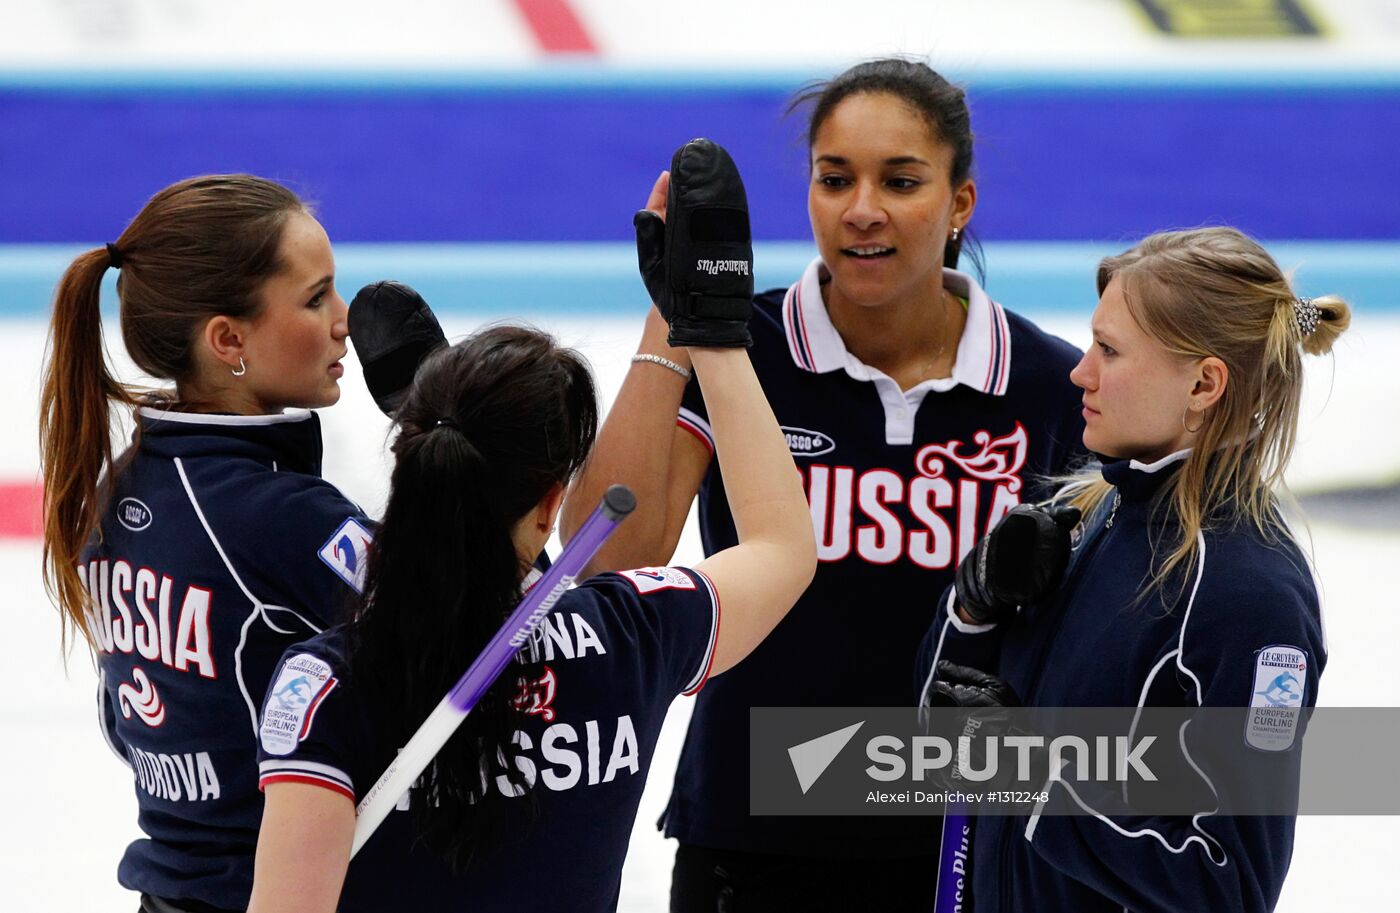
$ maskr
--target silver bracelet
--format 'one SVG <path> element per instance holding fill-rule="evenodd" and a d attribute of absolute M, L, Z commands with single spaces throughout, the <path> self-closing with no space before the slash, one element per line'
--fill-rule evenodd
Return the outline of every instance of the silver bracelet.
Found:
<path fill-rule="evenodd" d="M 632 363 L 644 362 L 653 363 L 669 369 L 680 375 L 684 380 L 689 381 L 692 375 L 690 370 L 671 360 L 655 354 L 636 354 L 631 359 Z"/>

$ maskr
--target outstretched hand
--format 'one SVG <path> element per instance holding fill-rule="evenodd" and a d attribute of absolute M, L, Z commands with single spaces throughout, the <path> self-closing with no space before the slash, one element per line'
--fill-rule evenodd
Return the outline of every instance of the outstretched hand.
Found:
<path fill-rule="evenodd" d="M 721 146 L 703 138 L 686 143 L 674 153 L 670 170 L 659 175 L 645 207 L 634 215 L 640 273 L 654 304 L 669 326 L 667 344 L 676 347 L 746 347 L 752 343 L 747 324 L 752 311 L 753 259 L 746 193 L 735 162 Z"/>

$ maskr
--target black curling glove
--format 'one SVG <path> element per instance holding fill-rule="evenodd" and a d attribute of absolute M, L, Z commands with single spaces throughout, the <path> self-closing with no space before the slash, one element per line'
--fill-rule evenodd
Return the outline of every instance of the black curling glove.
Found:
<path fill-rule="evenodd" d="M 1020 707 L 1021 702 L 1011 685 L 1001 678 L 971 667 L 954 664 L 941 659 L 936 665 L 936 678 L 928 692 L 927 704 L 931 707 Z"/>
<path fill-rule="evenodd" d="M 379 408 L 390 417 L 412 383 L 418 367 L 429 353 L 447 344 L 445 335 L 432 311 L 421 295 L 407 285 L 391 281 L 380 281 L 363 287 L 356 295 L 349 308 L 348 317 L 349 332 L 364 373 L 366 385 Z"/>
<path fill-rule="evenodd" d="M 959 565 L 955 577 L 956 599 L 968 616 L 978 624 L 996 623 L 1011 617 L 1019 607 L 1040 600 L 1059 586 L 1069 560 L 1071 532 L 1080 521 L 1080 510 L 1064 505 L 1022 505 L 1012 509 L 967 555 Z"/>
<path fill-rule="evenodd" d="M 634 215 L 640 272 L 653 301 L 669 326 L 668 343 L 673 346 L 746 347 L 752 344 L 748 328 L 754 288 L 752 247 L 745 190 L 735 163 L 722 147 L 706 139 L 695 139 L 678 149 L 673 157 L 665 220 L 645 209 Z"/>

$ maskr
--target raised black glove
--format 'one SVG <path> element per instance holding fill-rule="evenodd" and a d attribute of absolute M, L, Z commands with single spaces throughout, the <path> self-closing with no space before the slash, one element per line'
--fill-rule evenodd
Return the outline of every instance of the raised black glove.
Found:
<path fill-rule="evenodd" d="M 1078 508 L 1062 505 L 1017 505 L 969 552 L 958 567 L 955 578 L 957 601 L 969 617 L 978 624 L 999 622 L 1013 615 L 1019 607 L 1032 603 L 1052 592 L 1061 582 L 1070 554 L 1070 534 L 1081 518 Z"/>
<path fill-rule="evenodd" d="M 752 310 L 753 284 L 753 258 L 746 195 L 737 167 L 724 148 L 706 139 L 695 139 L 678 149 L 673 157 L 665 221 L 649 210 L 641 210 L 634 216 L 640 272 L 653 301 L 669 326 L 668 343 L 673 346 L 742 347 L 752 344 L 747 324 Z"/>
<path fill-rule="evenodd" d="M 936 678 L 928 690 L 927 705 L 931 707 L 1020 707 L 1021 702 L 1011 685 L 1001 678 L 974 668 L 940 660 L 936 666 Z"/>
<path fill-rule="evenodd" d="M 390 417 L 411 385 L 418 367 L 429 353 L 446 344 L 446 337 L 430 307 L 415 290 L 399 282 L 381 281 L 366 286 L 357 293 L 350 306 L 348 314 L 349 332 L 364 373 L 366 385 L 379 408 Z"/>

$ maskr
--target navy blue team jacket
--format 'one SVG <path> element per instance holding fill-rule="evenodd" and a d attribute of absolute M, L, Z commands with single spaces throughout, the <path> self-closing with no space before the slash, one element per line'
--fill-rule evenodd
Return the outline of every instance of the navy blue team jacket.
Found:
<path fill-rule="evenodd" d="M 974 665 L 1003 675 L 1028 706 L 1065 707 L 1205 706 L 1209 707 L 1314 706 L 1326 652 L 1316 588 L 1306 558 L 1283 529 L 1280 541 L 1267 542 L 1247 520 L 1203 532 L 1200 563 L 1167 611 L 1159 600 L 1137 601 L 1139 590 L 1150 577 L 1153 539 L 1168 521 L 1154 510 L 1154 496 L 1182 465 L 1183 451 L 1148 466 L 1131 460 L 1106 463 L 1102 472 L 1121 497 L 1108 525 L 1089 535 L 1062 588 L 1045 602 L 1025 608 L 1012 622 L 997 626 L 967 626 L 951 615 L 952 590 L 920 653 L 924 679 L 938 657 Z M 1294 817 L 1116 817 L 1033 814 L 1028 817 L 978 817 L 974 823 L 973 906 L 980 913 L 1052 910 L 1157 913 L 1169 911 L 1268 911 L 1276 904 L 1292 853 Z M 1049 809 L 1076 800 L 1065 783 L 1051 783 Z M 1280 673 L 1277 657 L 1289 657 L 1287 694 L 1266 692 Z M 1282 752 L 1278 761 L 1296 763 L 1298 743 Z"/>
<path fill-rule="evenodd" d="M 84 553 L 81 571 L 95 606 L 88 617 L 99 650 L 99 712 L 111 747 L 132 769 L 144 838 L 129 845 L 117 873 L 124 887 L 172 900 L 191 900 L 225 909 L 246 908 L 263 801 L 257 787 L 256 742 L 259 704 L 282 650 L 334 622 L 361 580 L 370 528 L 360 509 L 319 476 L 321 457 L 320 420 L 310 412 L 257 416 L 170 413 L 149 407 L 139 409 L 137 442 L 120 464 L 101 519 L 100 534 Z"/>
<path fill-rule="evenodd" d="M 544 674 L 533 680 L 519 679 L 513 705 L 521 712 L 513 739 L 524 751 L 514 762 L 531 786 L 532 801 L 521 797 L 504 777 L 492 772 L 489 787 L 510 801 L 490 846 L 481 847 L 459 876 L 415 840 L 410 803 L 401 803 L 351 862 L 339 907 L 340 911 L 486 911 L 599 913 L 616 909 L 626 848 L 662 722 L 674 696 L 699 690 L 708 674 L 720 621 L 718 597 L 704 574 L 683 568 L 645 568 L 595 577 L 565 594 L 519 655 Z M 289 649 L 264 704 L 259 758 L 262 785 L 283 781 L 308 783 L 339 792 L 357 802 L 373 786 L 398 751 L 366 712 L 346 660 L 346 635 L 343 626 Z M 415 788 L 408 802 L 423 801 Z"/>
<path fill-rule="evenodd" d="M 830 320 L 819 290 L 826 270 L 817 259 L 791 289 L 770 291 L 755 298 L 751 360 L 805 482 L 820 558 L 814 581 L 781 624 L 744 662 L 713 684 L 697 699 L 664 821 L 665 834 L 700 846 L 777 854 L 859 857 L 929 854 L 937 850 L 938 820 L 911 818 L 813 818 L 749 817 L 749 707 L 753 706 L 909 706 L 916 649 L 962 554 L 1015 504 L 1038 497 L 1040 477 L 1068 472 L 1082 457 L 1081 393 L 1067 379 L 1081 353 L 993 302 L 968 275 L 944 269 L 944 286 L 968 302 L 967 320 L 951 378 L 926 381 L 907 391 L 851 355 Z M 718 463 L 712 462 L 699 493 L 701 530 L 707 555 L 737 542 Z M 713 448 L 702 397 L 693 382 L 686 393 L 678 423 Z"/>

